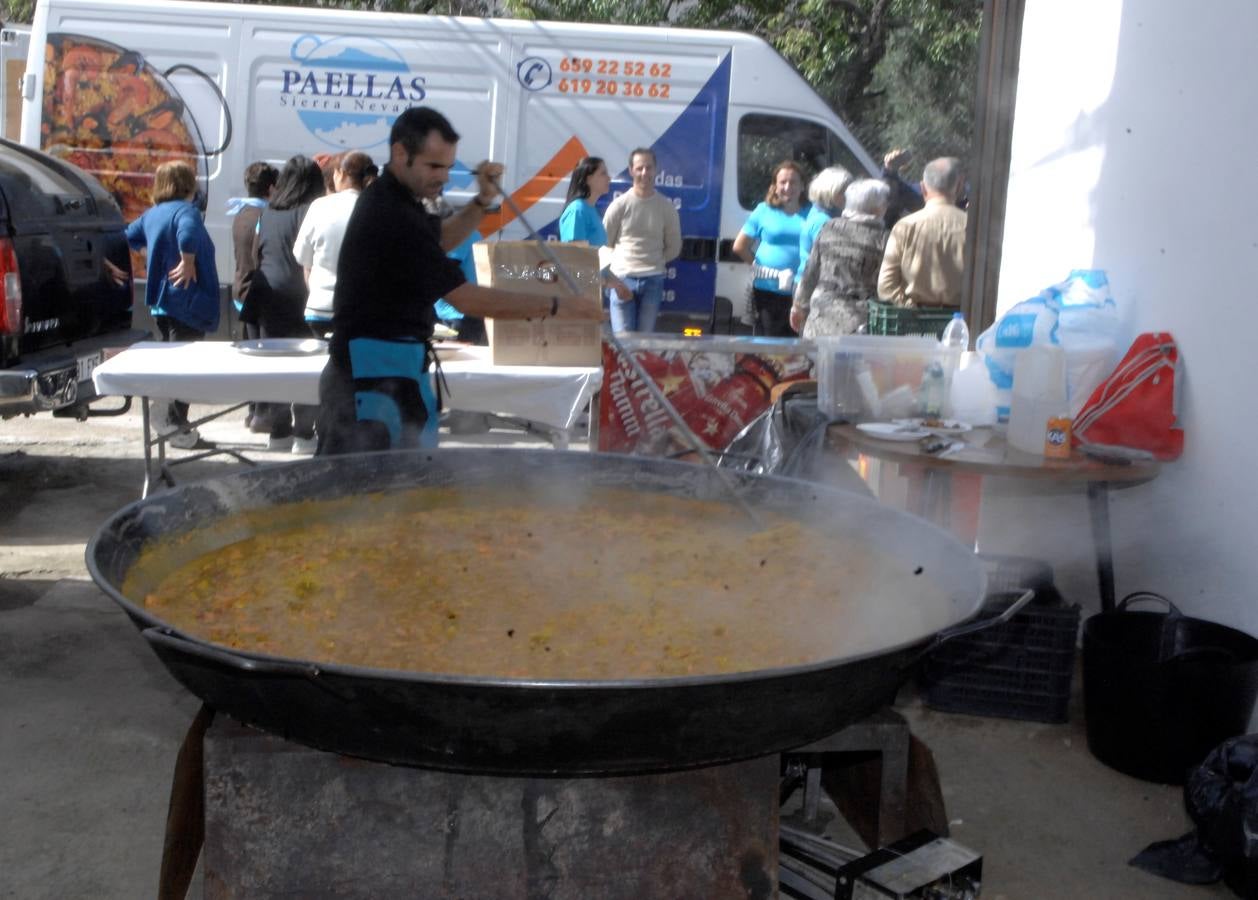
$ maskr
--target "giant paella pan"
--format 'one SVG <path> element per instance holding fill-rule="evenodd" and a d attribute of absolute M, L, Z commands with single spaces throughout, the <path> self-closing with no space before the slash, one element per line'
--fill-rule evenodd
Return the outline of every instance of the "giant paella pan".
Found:
<path fill-rule="evenodd" d="M 749 520 L 710 470 L 674 461 L 538 450 L 453 449 L 329 458 L 253 470 L 184 486 L 130 505 L 105 522 L 86 550 L 91 577 L 125 610 L 175 677 L 212 707 L 271 732 L 318 748 L 392 763 L 501 774 L 601 774 L 658 771 L 722 763 L 786 750 L 831 734 L 890 700 L 922 650 L 978 613 L 985 579 L 977 557 L 945 531 L 867 498 L 804 481 L 733 474 L 757 521 Z"/>

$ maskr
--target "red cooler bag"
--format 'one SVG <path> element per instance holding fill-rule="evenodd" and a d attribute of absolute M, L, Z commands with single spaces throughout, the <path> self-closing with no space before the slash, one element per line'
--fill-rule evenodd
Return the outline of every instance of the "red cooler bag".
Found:
<path fill-rule="evenodd" d="M 1174 338 L 1167 332 L 1140 334 L 1113 373 L 1095 390 L 1074 420 L 1073 435 L 1075 445 L 1100 445 L 1133 448 L 1150 452 L 1161 461 L 1175 460 L 1182 454 L 1184 435 L 1177 423 L 1179 354 Z"/>

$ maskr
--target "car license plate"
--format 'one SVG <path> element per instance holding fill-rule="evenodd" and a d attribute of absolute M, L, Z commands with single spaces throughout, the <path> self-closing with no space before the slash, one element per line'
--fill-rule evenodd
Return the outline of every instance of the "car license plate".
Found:
<path fill-rule="evenodd" d="M 88 356 L 82 357 L 77 360 L 78 378 L 79 382 L 85 381 L 91 377 L 94 370 L 103 360 L 103 351 L 99 351 Z"/>

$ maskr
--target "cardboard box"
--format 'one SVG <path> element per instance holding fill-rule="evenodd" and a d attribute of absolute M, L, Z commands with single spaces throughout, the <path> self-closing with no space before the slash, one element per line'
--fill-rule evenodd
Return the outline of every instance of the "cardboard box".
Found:
<path fill-rule="evenodd" d="M 534 320 L 486 319 L 486 327 L 493 365 L 601 366 L 602 327 L 601 322 L 543 318 Z M 545 296 L 570 294 L 553 265 L 533 241 L 478 242 L 473 248 L 478 284 Z M 547 247 L 578 283 L 586 296 L 601 303 L 601 282 L 597 248 L 550 242 Z"/>

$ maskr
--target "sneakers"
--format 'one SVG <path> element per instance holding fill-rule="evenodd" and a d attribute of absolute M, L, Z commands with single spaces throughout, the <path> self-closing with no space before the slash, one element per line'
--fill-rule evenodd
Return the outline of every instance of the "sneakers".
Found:
<path fill-rule="evenodd" d="M 186 450 L 198 450 L 215 448 L 215 443 L 202 438 L 197 428 L 190 426 L 184 421 L 176 421 L 171 410 L 171 406 L 168 402 L 164 407 L 155 407 L 151 427 L 158 436 L 166 438 L 166 442 L 171 448 Z"/>
<path fill-rule="evenodd" d="M 151 426 L 153 431 L 160 437 L 168 437 L 178 434 L 181 430 L 182 426 L 163 417 L 154 417 Z"/>
<path fill-rule="evenodd" d="M 312 455 L 316 452 L 318 443 L 317 437 L 303 438 L 298 436 L 293 438 L 291 453 L 295 455 Z"/>
<path fill-rule="evenodd" d="M 283 437 L 272 436 L 268 438 L 267 451 L 285 452 L 289 452 L 293 449 L 294 443 L 294 437 L 290 435 Z"/>
<path fill-rule="evenodd" d="M 178 432 L 172 435 L 167 439 L 167 443 L 173 448 L 186 450 L 201 449 L 210 449 L 214 447 L 213 443 L 202 438 L 197 428 L 192 427 L 187 430 Z"/>

